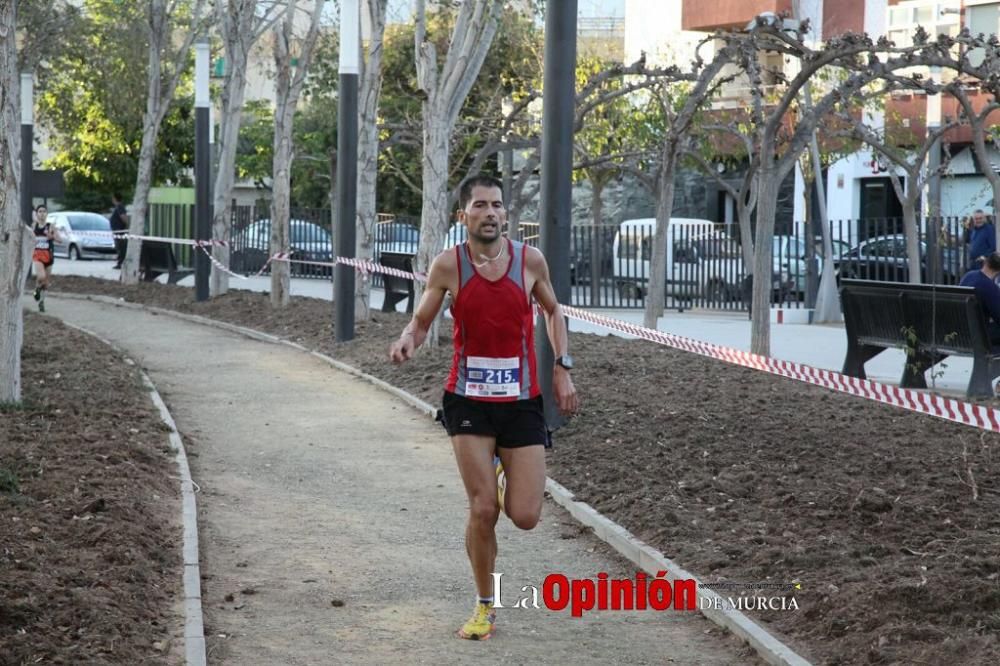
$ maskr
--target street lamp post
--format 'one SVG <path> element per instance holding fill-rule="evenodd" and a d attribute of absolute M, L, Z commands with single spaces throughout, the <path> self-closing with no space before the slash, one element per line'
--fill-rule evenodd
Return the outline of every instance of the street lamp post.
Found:
<path fill-rule="evenodd" d="M 33 72 L 22 72 L 20 82 L 21 112 L 21 213 L 23 222 L 29 225 L 33 224 L 32 213 L 33 208 L 32 185 L 33 161 Z"/>
<path fill-rule="evenodd" d="M 577 0 L 563 0 L 546 4 L 543 103 L 540 226 L 541 249 L 548 262 L 555 296 L 560 303 L 570 304 L 569 253 L 572 213 L 573 126 L 575 114 L 575 89 Z M 563 423 L 552 394 L 552 373 L 539 372 L 539 380 L 543 393 L 547 421 L 551 431 Z M 539 368 L 551 368 L 554 363 L 554 351 L 548 341 L 544 316 L 539 316 L 537 345 Z"/>
<path fill-rule="evenodd" d="M 202 38 L 195 45 L 195 210 L 195 241 L 204 242 L 211 240 L 211 175 L 211 160 L 209 130 L 210 122 L 209 66 L 210 48 L 208 41 Z M 204 246 L 194 251 L 195 281 L 196 301 L 207 301 L 209 297 L 210 260 L 207 253 L 211 251 L 210 247 Z"/>
<path fill-rule="evenodd" d="M 354 258 L 356 254 L 358 119 L 358 83 L 360 63 L 359 18 L 359 0 L 342 0 L 340 19 L 339 90 L 337 134 L 338 138 L 337 161 L 337 256 Z M 340 342 L 352 340 L 354 336 L 354 311 L 355 271 L 352 266 L 337 264 L 336 269 L 335 290 L 335 339 Z"/>

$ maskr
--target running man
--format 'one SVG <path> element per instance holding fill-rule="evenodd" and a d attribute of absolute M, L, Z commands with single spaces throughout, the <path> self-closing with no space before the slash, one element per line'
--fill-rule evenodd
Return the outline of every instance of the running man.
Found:
<path fill-rule="evenodd" d="M 457 633 L 462 638 L 485 641 L 493 634 L 495 619 L 492 579 L 497 551 L 495 528 L 501 508 L 518 528 L 531 530 L 540 518 L 546 476 L 544 452 L 548 439 L 536 370 L 532 297 L 545 311 L 547 332 L 557 360 L 552 370 L 554 393 L 560 411 L 568 416 L 577 410 L 578 400 L 571 378 L 567 328 L 550 281 L 547 263 L 539 250 L 503 237 L 501 228 L 506 219 L 501 182 L 491 176 L 479 175 L 468 178 L 460 188 L 459 221 L 467 226 L 468 241 L 439 254 L 431 264 L 426 288 L 412 319 L 390 350 L 390 357 L 396 364 L 410 359 L 423 342 L 447 295 L 451 294 L 454 325 L 454 358 L 443 398 L 444 423 L 452 441 L 457 463 L 469 500 L 466 546 L 478 592 L 474 613 Z"/>
<path fill-rule="evenodd" d="M 54 243 L 57 238 L 57 232 L 54 226 L 47 221 L 47 209 L 45 205 L 40 205 L 35 208 L 33 230 L 35 238 L 35 246 L 32 257 L 33 266 L 36 279 L 36 287 L 33 294 L 40 312 L 45 312 L 45 291 L 48 289 L 52 266 L 54 262 Z"/>

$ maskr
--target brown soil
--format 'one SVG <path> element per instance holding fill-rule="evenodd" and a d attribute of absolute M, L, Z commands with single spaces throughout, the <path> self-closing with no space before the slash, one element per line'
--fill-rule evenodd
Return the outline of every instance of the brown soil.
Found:
<path fill-rule="evenodd" d="M 17 406 L 0 406 L 0 664 L 165 664 L 175 662 L 183 624 L 175 609 L 181 586 L 179 506 L 175 468 L 165 432 L 136 370 L 101 343 L 50 318 L 27 315 L 23 353 L 23 402 Z"/>
<path fill-rule="evenodd" d="M 801 590 L 773 594 L 794 595 L 799 610 L 750 612 L 817 662 L 833 664 L 999 663 L 1000 659 L 1000 558 L 1000 437 L 965 427 L 640 341 L 573 333 L 570 347 L 579 367 L 573 374 L 583 402 L 582 412 L 559 432 L 549 463 L 551 477 L 706 581 L 801 583 Z M 333 344 L 331 303 L 299 297 L 285 311 L 274 311 L 263 293 L 235 292 L 208 303 L 194 303 L 190 289 L 147 284 L 130 287 L 90 278 L 62 277 L 56 290 L 101 294 L 207 316 L 273 333 L 325 352 L 437 404 L 450 354 L 447 343 L 398 368 L 387 362 L 387 348 L 408 320 L 403 314 L 380 314 L 357 326 L 355 342 Z"/>

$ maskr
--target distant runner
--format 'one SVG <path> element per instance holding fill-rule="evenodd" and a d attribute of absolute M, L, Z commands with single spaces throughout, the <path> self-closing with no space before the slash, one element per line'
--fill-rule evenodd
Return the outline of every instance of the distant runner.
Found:
<path fill-rule="evenodd" d="M 38 303 L 39 312 L 45 312 L 45 293 L 48 288 L 54 259 L 54 243 L 58 237 L 58 233 L 53 225 L 47 221 L 47 209 L 45 205 L 40 205 L 35 208 L 33 228 L 35 239 L 35 246 L 32 257 L 34 271 L 36 278 L 36 286 L 34 292 L 34 298 Z"/>

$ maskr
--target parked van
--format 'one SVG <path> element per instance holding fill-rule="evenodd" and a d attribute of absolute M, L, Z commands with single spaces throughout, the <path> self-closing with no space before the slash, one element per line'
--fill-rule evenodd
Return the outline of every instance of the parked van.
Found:
<path fill-rule="evenodd" d="M 725 302 L 741 298 L 744 279 L 747 275 L 740 246 L 731 231 L 734 227 L 701 219 L 675 218 L 668 221 L 665 294 L 683 300 L 703 299 L 710 302 Z M 640 299 L 647 292 L 649 277 L 652 271 L 651 257 L 656 225 L 654 217 L 623 221 L 614 239 L 614 278 L 623 299 Z M 776 256 L 772 285 L 776 298 L 782 300 L 797 288 L 786 265 L 787 261 Z"/>

